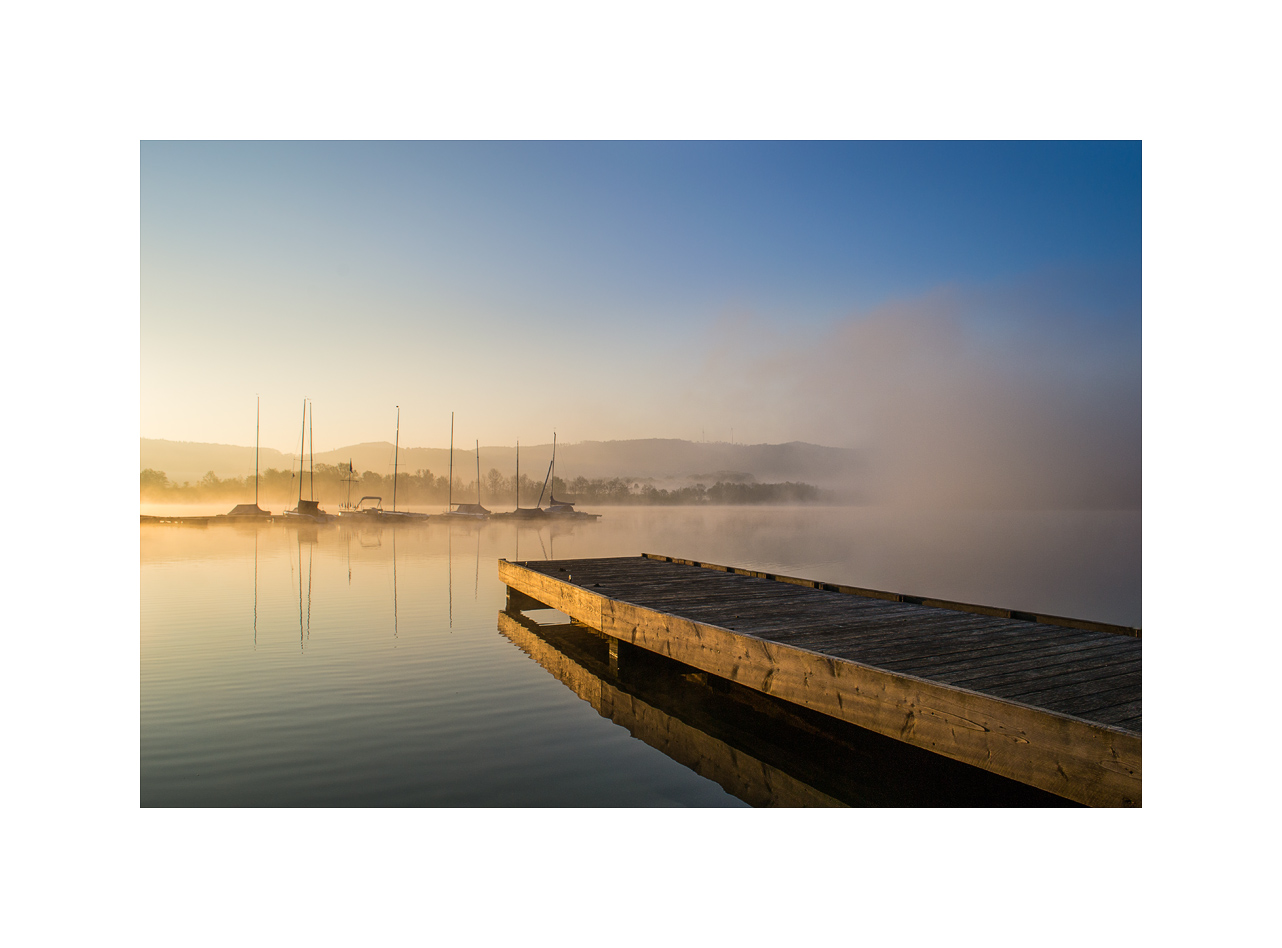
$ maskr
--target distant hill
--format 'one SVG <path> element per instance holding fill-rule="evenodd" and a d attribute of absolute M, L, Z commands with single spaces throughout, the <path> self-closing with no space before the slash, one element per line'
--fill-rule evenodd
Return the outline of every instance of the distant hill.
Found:
<path fill-rule="evenodd" d="M 220 444 L 171 441 L 141 438 L 140 443 L 140 470 L 151 469 L 165 472 L 171 482 L 180 484 L 186 481 L 194 483 L 211 470 L 221 478 L 253 475 L 255 462 L 253 446 L 246 447 Z M 261 471 L 270 468 L 288 469 L 293 461 L 292 457 L 270 448 L 259 448 L 259 464 Z"/>
<path fill-rule="evenodd" d="M 862 468 L 860 452 L 799 442 L 754 445 L 694 442 L 672 439 L 642 439 L 622 441 L 591 441 L 557 445 L 557 475 L 563 479 L 616 477 L 685 486 L 699 480 L 711 485 L 714 481 L 804 482 L 828 489 L 849 485 Z M 172 483 L 196 482 L 211 470 L 220 478 L 252 476 L 254 468 L 254 447 L 171 441 L 140 438 L 140 469 L 162 470 Z M 357 472 L 392 473 L 394 445 L 375 441 L 315 454 L 316 464 L 346 464 L 350 459 Z M 405 471 L 429 470 L 440 476 L 449 470 L 449 448 L 399 448 L 399 467 Z M 551 457 L 552 444 L 522 445 L 520 455 L 522 474 L 542 480 Z M 515 446 L 480 446 L 481 474 L 495 467 L 509 477 L 515 471 Z M 473 480 L 476 469 L 475 448 L 455 447 L 454 470 L 465 482 Z M 296 458 L 273 449 L 260 449 L 259 468 L 285 470 L 297 463 Z"/>

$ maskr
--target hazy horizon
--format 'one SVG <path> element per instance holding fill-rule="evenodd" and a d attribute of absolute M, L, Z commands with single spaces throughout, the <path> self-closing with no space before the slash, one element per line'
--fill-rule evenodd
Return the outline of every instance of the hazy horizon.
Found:
<path fill-rule="evenodd" d="M 582 439 L 578 441 L 561 441 L 558 436 L 557 449 L 587 444 L 608 444 L 618 442 L 649 441 L 668 441 L 689 444 L 702 444 L 741 447 L 770 447 L 791 444 L 804 444 L 822 448 L 840 448 L 840 446 L 801 441 L 748 443 L 724 441 L 693 441 L 689 439 L 660 437 L 629 439 L 622 438 L 608 439 Z M 188 439 L 148 438 L 144 436 L 139 441 L 148 441 L 255 450 L 254 442 L 217 442 Z M 331 454 L 355 447 L 376 446 L 386 445 L 390 450 L 397 444 L 391 439 L 373 438 L 351 443 L 315 449 L 316 454 Z M 285 449 L 275 445 L 260 444 L 258 449 L 298 459 L 299 447 L 297 437 L 292 448 Z M 400 451 L 422 450 L 448 451 L 450 446 L 447 442 L 443 444 L 415 444 L 399 443 Z M 543 441 L 529 441 L 522 449 L 551 451 L 553 441 L 549 438 Z M 515 451 L 515 444 L 492 444 L 480 443 L 481 450 L 491 449 Z M 460 443 L 453 445 L 456 452 L 474 451 L 475 441 L 466 445 Z"/>

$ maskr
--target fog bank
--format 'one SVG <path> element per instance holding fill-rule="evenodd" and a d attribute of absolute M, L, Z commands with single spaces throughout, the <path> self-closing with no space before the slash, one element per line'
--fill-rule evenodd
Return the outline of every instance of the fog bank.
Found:
<path fill-rule="evenodd" d="M 747 314 L 725 320 L 723 342 L 708 361 L 699 397 L 717 399 L 725 410 L 759 415 L 766 424 L 787 424 L 795 436 L 811 441 L 859 448 L 863 463 L 849 481 L 866 502 L 900 505 L 1005 508 L 1137 508 L 1141 507 L 1142 430 L 1140 292 L 1103 273 L 1057 273 L 1005 287 L 974 289 L 948 288 L 914 300 L 896 302 L 840 320 L 822 335 L 801 339 L 774 332 Z"/>

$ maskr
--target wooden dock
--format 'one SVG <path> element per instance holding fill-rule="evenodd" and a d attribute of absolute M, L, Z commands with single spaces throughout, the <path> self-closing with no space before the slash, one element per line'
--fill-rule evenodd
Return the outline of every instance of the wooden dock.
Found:
<path fill-rule="evenodd" d="M 778 698 L 1081 803 L 1100 806 L 1141 806 L 1141 637 L 1138 629 L 825 583 L 648 554 L 640 557 L 499 563 L 499 578 L 509 587 L 509 609 L 551 607 L 611 637 Z"/>

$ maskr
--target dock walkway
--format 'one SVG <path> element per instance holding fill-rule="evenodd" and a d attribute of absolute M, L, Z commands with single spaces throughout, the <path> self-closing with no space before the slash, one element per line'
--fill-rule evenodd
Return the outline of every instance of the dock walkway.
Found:
<path fill-rule="evenodd" d="M 647 554 L 639 557 L 498 563 L 513 608 L 548 605 L 605 634 L 774 696 L 1088 805 L 1141 806 L 1141 637 L 1137 629 L 856 588 Z"/>

